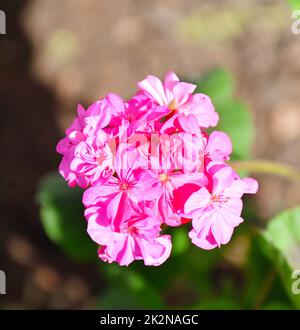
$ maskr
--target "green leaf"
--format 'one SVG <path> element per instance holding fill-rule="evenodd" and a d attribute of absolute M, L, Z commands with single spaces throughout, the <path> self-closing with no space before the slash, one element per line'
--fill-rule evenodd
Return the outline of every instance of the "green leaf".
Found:
<path fill-rule="evenodd" d="M 82 261 L 96 259 L 96 247 L 89 238 L 86 232 L 86 221 L 83 215 L 84 209 L 81 201 L 82 195 L 82 190 L 78 188 L 70 188 L 64 180 L 57 174 L 53 173 L 48 175 L 41 181 L 37 195 L 37 200 L 40 205 L 40 218 L 45 231 L 50 240 L 52 241 L 65 251 L 70 257 L 78 261 Z"/>
<path fill-rule="evenodd" d="M 232 159 L 246 159 L 250 157 L 251 151 L 251 147 L 254 140 L 254 126 L 250 112 L 248 110 L 247 106 L 240 101 L 234 100 L 230 100 L 225 102 L 217 108 L 220 118 L 218 125 L 215 129 L 223 131 L 227 133 L 230 137 L 232 141 L 233 147 L 233 152 Z"/>
<path fill-rule="evenodd" d="M 261 235 L 261 239 L 260 241 L 261 247 L 267 257 L 272 261 L 280 276 L 287 293 L 294 304 L 296 308 L 300 308 L 300 294 L 296 294 L 292 292 L 292 285 L 295 280 L 291 277 L 293 272 L 300 269 L 300 207 L 283 212 L 270 221 L 267 227 Z"/>
<path fill-rule="evenodd" d="M 203 93 L 209 95 L 216 106 L 222 104 L 233 97 L 235 86 L 232 76 L 229 72 L 221 68 L 217 68 L 207 72 L 199 82 L 198 80 L 196 92 L 199 93 Z"/>

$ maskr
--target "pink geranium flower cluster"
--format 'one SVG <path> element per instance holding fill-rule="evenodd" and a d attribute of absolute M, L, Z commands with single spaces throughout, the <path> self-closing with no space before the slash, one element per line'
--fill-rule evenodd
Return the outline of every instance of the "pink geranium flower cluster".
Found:
<path fill-rule="evenodd" d="M 209 97 L 200 93 L 193 94 L 196 86 L 189 83 L 181 82 L 173 72 L 168 72 L 163 82 L 151 74 L 138 84 L 138 91 L 129 101 L 125 101 L 115 94 L 110 94 L 94 103 L 86 110 L 78 105 L 78 114 L 72 124 L 66 131 L 66 136 L 57 144 L 57 151 L 64 156 L 58 170 L 71 187 L 79 186 L 86 189 L 83 196 L 89 236 L 99 245 L 98 255 L 104 261 L 128 265 L 135 260 L 143 260 L 146 265 L 160 266 L 170 255 L 172 246 L 170 235 L 162 234 L 167 226 L 179 226 L 191 222 L 190 238 L 193 244 L 204 249 L 213 249 L 229 242 L 235 227 L 241 223 L 242 197 L 244 193 L 256 193 L 258 186 L 257 182 L 250 178 L 241 179 L 233 169 L 226 163 L 232 150 L 230 138 L 223 132 L 215 131 L 209 134 L 204 130 L 216 126 L 219 118 Z"/>

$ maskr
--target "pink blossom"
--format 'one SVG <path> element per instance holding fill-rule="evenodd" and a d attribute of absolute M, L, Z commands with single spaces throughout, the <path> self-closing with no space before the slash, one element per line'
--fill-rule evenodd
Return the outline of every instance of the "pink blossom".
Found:
<path fill-rule="evenodd" d="M 139 166 L 140 156 L 136 148 L 125 145 L 120 145 L 118 148 L 114 165 L 117 177 L 111 177 L 103 184 L 94 186 L 85 191 L 83 198 L 84 206 L 99 205 L 106 208 L 108 218 L 116 218 L 118 214 L 124 214 L 127 203 L 137 203 L 143 200 L 151 200 L 155 199 L 157 195 L 157 191 L 151 188 L 151 181 L 149 180 L 150 172 L 149 170 L 144 170 Z"/>
<path fill-rule="evenodd" d="M 71 166 L 75 156 L 75 150 L 78 144 L 85 141 L 89 137 L 93 137 L 110 123 L 112 110 L 108 101 L 107 97 L 94 103 L 86 110 L 80 105 L 78 105 L 77 110 L 78 115 L 74 120 L 70 127 L 66 131 L 66 137 L 59 141 L 56 148 L 58 153 L 62 154 L 63 158 L 60 164 L 59 169 L 60 174 L 69 182 L 69 186 L 73 187 L 77 185 L 84 188 L 88 186 L 90 182 L 89 178 L 81 171 L 74 171 Z"/>
<path fill-rule="evenodd" d="M 230 157 L 232 150 L 232 146 L 230 138 L 226 133 L 218 131 L 213 131 L 210 135 L 204 132 L 197 134 L 178 133 L 177 137 L 181 140 L 182 144 L 178 143 L 179 147 L 174 158 L 175 161 L 182 170 L 186 173 L 200 172 L 205 173 L 206 167 L 211 161 L 226 162 Z"/>
<path fill-rule="evenodd" d="M 71 162 L 70 168 L 75 174 L 80 175 L 86 179 L 88 184 L 94 184 L 101 181 L 105 181 L 112 175 L 113 171 L 113 155 L 107 142 L 107 136 L 104 131 L 99 130 L 96 136 L 89 136 L 85 141 L 81 141 L 76 147 L 74 151 L 74 157 Z"/>
<path fill-rule="evenodd" d="M 156 122 L 169 113 L 169 111 L 167 108 L 155 105 L 153 101 L 144 95 L 140 93 L 131 98 L 127 103 L 121 99 L 118 95 L 114 94 L 109 94 L 106 98 L 110 108 L 112 116 L 107 132 L 111 132 L 113 136 L 118 136 L 119 132 L 120 126 L 126 127 L 126 131 L 128 138 L 132 135 L 137 132 L 151 133 L 151 132 L 155 131 Z"/>
<path fill-rule="evenodd" d="M 130 210 L 124 212 L 121 216 L 122 219 L 111 218 L 106 216 L 107 212 L 103 209 L 97 209 L 98 212 L 94 213 L 88 208 L 86 212 L 88 219 L 88 233 L 93 240 L 100 245 L 98 252 L 99 258 L 109 263 L 116 262 L 123 266 L 127 266 L 135 260 L 143 260 L 145 265 L 158 266 L 164 262 L 169 257 L 171 250 L 171 239 L 170 235 L 160 235 L 160 231 L 161 221 L 147 211 L 137 212 L 127 205 Z"/>
<path fill-rule="evenodd" d="M 76 117 L 70 127 L 66 131 L 66 137 L 65 137 L 59 141 L 56 148 L 57 152 L 63 155 L 62 161 L 59 166 L 59 172 L 68 182 L 69 186 L 73 187 L 77 184 L 82 187 L 86 187 L 88 183 L 86 179 L 82 175 L 77 176 L 70 168 L 70 165 L 73 159 L 75 147 L 82 141 L 84 141 L 86 137 L 83 133 L 85 112 L 81 105 L 78 105 L 77 109 L 78 117 Z"/>
<path fill-rule="evenodd" d="M 170 226 L 178 226 L 182 224 L 181 214 L 179 210 L 176 210 L 173 203 L 174 197 L 174 191 L 185 184 L 186 189 L 189 190 L 190 187 L 192 190 L 194 185 L 201 187 L 204 183 L 206 179 L 204 175 L 200 173 L 184 173 L 175 171 L 171 170 L 162 170 L 152 171 L 148 173 L 147 184 L 156 197 L 155 199 L 152 199 L 152 206 L 155 211 L 155 215 L 160 216 L 162 222 Z M 188 191 L 184 191 L 186 195 Z"/>
<path fill-rule="evenodd" d="M 140 91 L 156 102 L 159 106 L 163 106 L 169 108 L 169 114 L 167 117 L 167 122 L 163 124 L 161 128 L 163 132 L 170 132 L 172 127 L 173 127 L 177 130 L 191 131 L 191 128 L 199 129 L 199 127 L 205 128 L 216 125 L 218 121 L 218 115 L 214 110 L 214 108 L 208 96 L 203 94 L 198 93 L 193 95 L 196 85 L 179 81 L 179 79 L 171 70 L 165 77 L 164 82 L 155 76 L 149 75 L 142 81 L 138 83 Z"/>
<path fill-rule="evenodd" d="M 232 151 L 232 145 L 231 141 L 229 137 L 226 133 L 218 131 L 213 131 L 210 135 L 204 134 L 203 133 L 203 138 L 205 142 L 205 157 L 209 159 L 209 160 L 218 161 L 227 161 Z"/>
<path fill-rule="evenodd" d="M 242 206 L 242 202 L 241 198 L 244 193 L 256 193 L 258 186 L 256 181 L 250 178 L 242 179 L 238 178 L 237 174 L 229 166 L 217 164 L 212 166 L 208 171 L 212 176 L 212 185 L 211 190 L 206 187 L 202 187 L 191 195 L 184 205 L 185 216 L 193 218 L 192 222 L 193 228 L 190 232 L 189 235 L 194 244 L 204 249 L 211 249 L 221 245 L 228 243 L 232 235 L 234 228 L 240 224 L 243 220 L 241 217 Z"/>

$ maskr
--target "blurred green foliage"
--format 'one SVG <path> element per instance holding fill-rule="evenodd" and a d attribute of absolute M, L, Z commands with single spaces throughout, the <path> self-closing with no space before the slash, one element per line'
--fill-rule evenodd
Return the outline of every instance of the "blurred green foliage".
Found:
<path fill-rule="evenodd" d="M 89 238 L 86 232 L 86 221 L 83 215 L 84 209 L 81 202 L 82 190 L 78 188 L 70 189 L 62 177 L 54 173 L 44 177 L 40 184 L 39 190 L 37 195 L 37 199 L 40 205 L 40 217 L 45 231 L 50 240 L 51 240 L 61 248 L 72 258 L 77 261 L 82 261 L 95 259 L 95 246 Z"/>
<path fill-rule="evenodd" d="M 171 257 L 161 267 L 145 267 L 142 262 L 136 262 L 127 267 L 121 267 L 115 264 L 105 264 L 97 259 L 97 247 L 88 237 L 86 230 L 86 222 L 83 215 L 84 210 L 81 202 L 82 190 L 69 188 L 62 178 L 57 174 L 50 174 L 42 180 L 37 197 L 41 210 L 40 215 L 45 232 L 51 241 L 58 246 L 70 257 L 78 261 L 95 262 L 99 263 L 99 271 L 106 281 L 104 285 L 106 289 L 99 297 L 96 308 L 105 309 L 149 309 L 180 308 L 203 309 L 281 309 L 300 308 L 300 295 L 294 295 L 291 290 L 292 281 L 291 274 L 294 269 L 300 269 L 300 208 L 284 212 L 269 222 L 265 230 L 258 230 L 254 225 L 255 211 L 251 204 L 246 203 L 244 210 L 245 223 L 237 228 L 230 243 L 222 248 L 209 251 L 199 249 L 191 244 L 187 234 L 191 224 L 187 224 L 179 228 L 168 228 L 166 232 L 172 235 L 173 249 Z M 220 115 L 220 123 L 218 128 L 227 132 L 233 141 L 235 159 L 244 159 L 249 157 L 254 135 L 254 125 L 246 105 L 234 97 L 235 85 L 234 80 L 230 73 L 222 69 L 214 69 L 197 82 L 199 92 L 207 93 L 212 99 Z"/>
<path fill-rule="evenodd" d="M 300 0 L 288 0 L 289 5 L 290 3 L 291 8 L 295 10 L 298 9 L 300 10 Z"/>

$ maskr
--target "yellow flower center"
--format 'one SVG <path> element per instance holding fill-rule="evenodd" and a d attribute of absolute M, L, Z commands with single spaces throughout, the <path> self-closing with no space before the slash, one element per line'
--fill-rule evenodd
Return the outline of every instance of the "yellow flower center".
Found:
<path fill-rule="evenodd" d="M 169 180 L 169 178 L 167 174 L 163 173 L 164 174 L 160 174 L 159 178 L 161 182 L 165 182 Z"/>
<path fill-rule="evenodd" d="M 169 104 L 169 106 L 168 104 L 169 109 L 174 110 L 176 110 L 177 107 L 176 100 L 173 99 Z"/>

